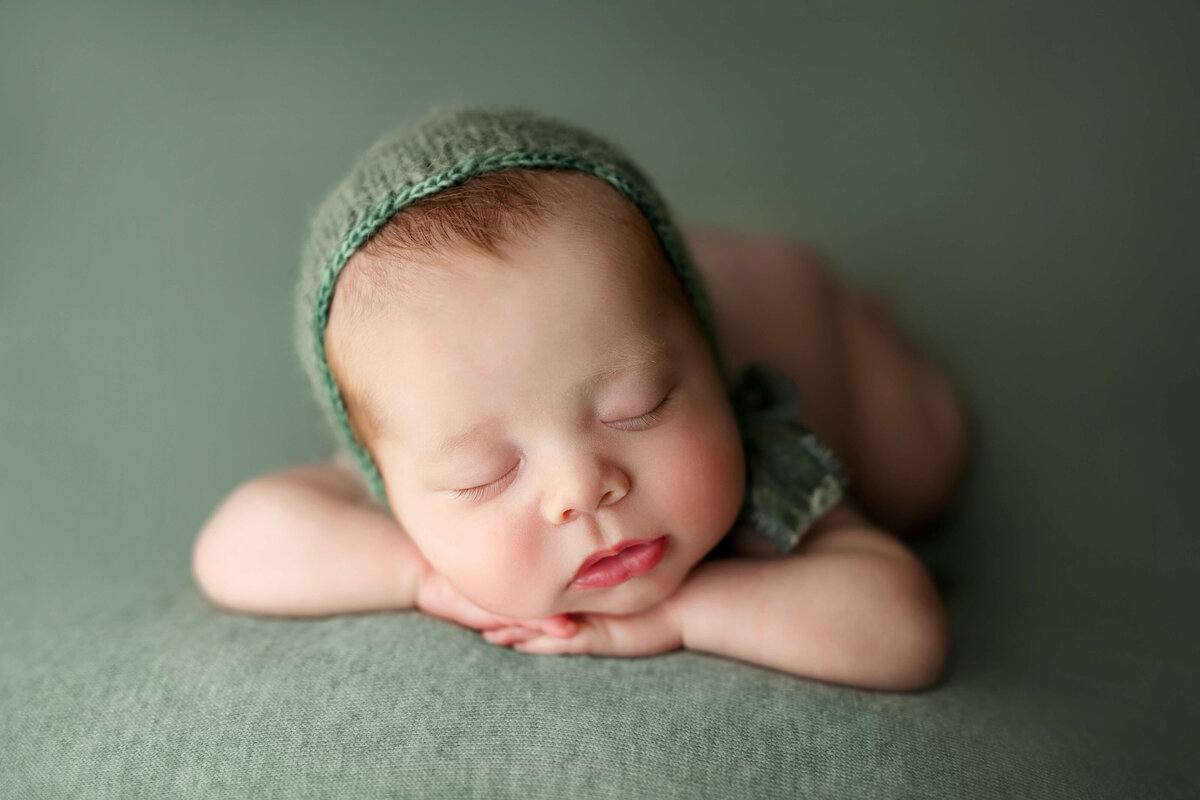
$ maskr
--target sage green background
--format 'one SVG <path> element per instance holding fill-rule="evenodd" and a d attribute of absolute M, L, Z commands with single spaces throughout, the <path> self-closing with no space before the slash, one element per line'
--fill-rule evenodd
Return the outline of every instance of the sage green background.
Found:
<path fill-rule="evenodd" d="M 1191 797 L 1198 793 L 1200 547 L 1195 519 L 1198 385 L 1196 364 L 1200 191 L 1197 8 L 1193 3 L 491 3 L 9 3 L 0 5 L 0 789 L 3 797 L 604 796 L 752 796 Z M 535 657 L 491 647 L 471 633 L 411 612 L 298 622 L 221 615 L 202 602 L 188 575 L 189 545 L 210 510 L 239 481 L 283 465 L 326 456 L 331 446 L 290 349 L 290 297 L 307 216 L 356 155 L 386 129 L 443 101 L 527 104 L 610 135 L 650 172 L 682 219 L 810 238 L 848 279 L 887 291 L 905 328 L 962 383 L 979 423 L 978 451 L 964 503 L 919 547 L 944 586 L 955 634 L 952 671 L 941 689 L 912 696 L 850 690 L 690 652 L 643 660 Z"/>

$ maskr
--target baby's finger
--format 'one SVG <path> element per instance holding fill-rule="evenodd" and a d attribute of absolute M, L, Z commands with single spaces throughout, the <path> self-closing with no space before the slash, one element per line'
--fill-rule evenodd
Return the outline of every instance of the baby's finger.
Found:
<path fill-rule="evenodd" d="M 575 635 L 579 629 L 579 624 L 567 614 L 559 614 L 541 621 L 540 630 L 545 634 L 559 638 L 569 638 Z"/>
<path fill-rule="evenodd" d="M 575 635 L 579 628 L 579 623 L 568 614 L 558 614 L 550 617 L 537 619 L 497 618 L 493 624 L 494 628 L 507 627 L 522 627 L 551 636 L 559 638 L 569 638 Z"/>
<path fill-rule="evenodd" d="M 484 631 L 482 635 L 487 642 L 501 646 L 509 646 L 540 635 L 539 631 L 519 626 L 514 626 Z"/>
<path fill-rule="evenodd" d="M 564 638 L 556 638 L 544 635 L 539 635 L 522 642 L 514 644 L 513 649 L 521 652 L 535 654 L 563 654 L 587 652 L 586 644 L 580 637 Z"/>

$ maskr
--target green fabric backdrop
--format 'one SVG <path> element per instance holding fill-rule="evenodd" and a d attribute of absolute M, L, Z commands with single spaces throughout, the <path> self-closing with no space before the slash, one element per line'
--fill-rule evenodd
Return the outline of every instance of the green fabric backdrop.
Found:
<path fill-rule="evenodd" d="M 1196 752 L 1200 544 L 1187 510 L 1200 443 L 1195 353 L 1200 175 L 1195 4 L 723 3 L 48 3 L 0 5 L 0 770 L 0 797 L 189 797 L 416 796 L 1195 797 L 1200 791 Z M 952 672 L 935 692 L 895 695 L 846 689 L 689 652 L 645 660 L 535 657 L 499 649 L 456 627 L 409 612 L 301 622 L 221 615 L 201 601 L 187 574 L 190 542 L 220 498 L 245 478 L 331 451 L 290 349 L 290 297 L 307 215 L 357 154 L 394 123 L 442 101 L 525 103 L 610 135 L 652 174 L 681 219 L 812 239 L 850 281 L 883 288 L 914 338 L 960 379 L 980 421 L 979 449 L 965 503 L 919 547 L 945 589 L 955 636 Z"/>

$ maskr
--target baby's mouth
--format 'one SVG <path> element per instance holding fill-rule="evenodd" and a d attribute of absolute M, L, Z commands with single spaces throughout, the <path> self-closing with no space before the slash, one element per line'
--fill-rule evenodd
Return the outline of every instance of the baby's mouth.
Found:
<path fill-rule="evenodd" d="M 596 553 L 585 560 L 568 587 L 579 589 L 606 588 L 620 584 L 636 576 L 651 571 L 661 560 L 666 550 L 667 536 L 662 536 L 657 539 L 625 541 L 608 550 Z"/>

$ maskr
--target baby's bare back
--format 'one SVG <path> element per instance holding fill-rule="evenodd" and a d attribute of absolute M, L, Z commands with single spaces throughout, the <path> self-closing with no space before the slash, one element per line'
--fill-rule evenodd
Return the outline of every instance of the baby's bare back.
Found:
<path fill-rule="evenodd" d="M 690 227 L 685 236 L 710 293 L 727 368 L 734 371 L 750 361 L 766 362 L 791 377 L 800 395 L 803 421 L 849 470 L 851 499 L 884 528 L 900 536 L 913 535 L 933 520 L 956 495 L 966 462 L 970 433 L 968 414 L 953 384 L 926 356 L 920 355 L 894 324 L 886 302 L 879 294 L 844 285 L 827 266 L 820 255 L 800 242 Z"/>

